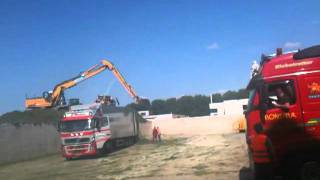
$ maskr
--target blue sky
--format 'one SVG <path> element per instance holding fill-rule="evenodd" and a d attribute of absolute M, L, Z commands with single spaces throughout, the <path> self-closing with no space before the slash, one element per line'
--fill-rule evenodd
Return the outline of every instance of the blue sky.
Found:
<path fill-rule="evenodd" d="M 23 110 L 25 95 L 33 96 L 42 94 L 44 90 L 51 90 L 55 84 L 77 75 L 98 62 L 105 57 L 114 63 L 132 86 L 136 89 L 139 95 L 152 99 L 172 97 L 178 97 L 183 95 L 206 94 L 227 90 L 234 90 L 245 87 L 248 81 L 250 66 L 253 60 L 259 59 L 261 53 L 273 53 L 276 47 L 282 47 L 288 50 L 306 47 L 320 43 L 320 1 L 316 0 L 312 1 L 213 1 L 197 0 L 125 1 L 55 1 L 31 0 L 25 1 L 1 0 L 0 5 L 0 70 L 1 74 L 0 114 L 17 109 Z M 107 71 L 66 91 L 66 97 L 79 97 L 85 104 L 93 101 L 97 94 L 108 94 L 118 97 L 122 105 L 130 103 L 131 99 L 109 71 Z"/>

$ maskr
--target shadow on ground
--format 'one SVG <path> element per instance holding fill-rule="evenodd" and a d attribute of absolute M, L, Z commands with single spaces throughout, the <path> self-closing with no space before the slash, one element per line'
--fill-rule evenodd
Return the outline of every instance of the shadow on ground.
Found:
<path fill-rule="evenodd" d="M 96 159 L 98 158 L 107 157 L 109 154 L 114 153 L 127 148 L 136 144 L 132 144 L 128 145 L 119 147 L 113 147 L 112 150 L 111 148 L 109 152 L 103 153 L 98 154 L 93 156 L 92 155 L 90 156 L 81 156 L 76 158 L 72 158 L 71 161 L 84 160 Z"/>

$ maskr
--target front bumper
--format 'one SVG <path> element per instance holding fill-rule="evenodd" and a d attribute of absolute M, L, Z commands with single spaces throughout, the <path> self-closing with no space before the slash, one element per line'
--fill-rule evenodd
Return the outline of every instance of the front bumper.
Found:
<path fill-rule="evenodd" d="M 97 152 L 97 147 L 95 142 L 91 142 L 93 143 L 81 144 L 63 145 L 61 147 L 62 152 L 62 156 L 67 158 L 71 158 L 85 156 L 96 155 L 98 151 Z"/>

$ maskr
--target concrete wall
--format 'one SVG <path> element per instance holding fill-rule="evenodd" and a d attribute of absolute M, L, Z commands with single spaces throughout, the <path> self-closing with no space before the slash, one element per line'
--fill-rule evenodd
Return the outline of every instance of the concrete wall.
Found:
<path fill-rule="evenodd" d="M 60 146 L 60 141 L 58 133 L 56 129 L 53 125 L 41 125 L 43 126 L 24 125 L 17 127 L 7 124 L 2 124 L 0 127 L 0 164 L 24 160 L 55 153 L 59 152 Z"/>
<path fill-rule="evenodd" d="M 51 125 L 44 125 L 40 126 L 26 125 L 17 128 L 11 125 L 0 125 L 0 164 L 24 160 L 55 153 L 58 153 L 60 149 L 60 142 L 59 135 L 55 127 Z M 201 117 L 169 118 L 161 118 L 153 120 L 153 122 L 140 123 L 140 136 L 147 138 L 151 138 L 152 130 L 153 126 L 159 126 L 163 135 L 175 135 L 179 134 L 184 135 L 213 134 L 217 134 L 234 132 L 233 126 L 236 121 L 244 117 L 228 116 L 219 117 L 211 116 L 203 116 Z"/>
<path fill-rule="evenodd" d="M 159 126 L 160 129 L 163 135 L 190 135 L 217 134 L 230 133 L 235 132 L 234 127 L 239 120 L 245 116 L 241 115 L 239 116 L 220 116 L 222 117 L 214 116 L 189 117 L 181 118 L 154 119 L 152 122 L 152 126 Z"/>
<path fill-rule="evenodd" d="M 23 125 L 18 127 L 8 124 L 0 124 L 0 164 L 25 160 L 56 153 L 60 153 L 60 140 L 59 135 L 56 129 L 53 125 L 41 125 L 43 126 Z M 140 134 L 142 137 L 149 138 L 151 137 L 151 132 L 152 122 L 147 122 L 145 123 L 140 123 Z"/>
<path fill-rule="evenodd" d="M 0 164 L 17 161 L 26 160 L 33 158 L 50 154 L 57 153 L 60 151 L 60 142 L 59 135 L 55 127 L 51 125 L 34 126 L 32 125 L 23 125 L 17 128 L 11 125 L 5 124 L 7 125 L 2 124 L 0 127 Z M 153 126 L 159 126 L 163 135 L 175 135 L 179 134 L 184 135 L 213 134 L 227 133 L 234 132 L 233 126 L 236 121 L 244 117 L 226 116 L 221 117 L 209 116 L 203 116 L 201 117 L 169 118 L 162 118 L 154 119 L 153 122 L 140 123 L 140 136 L 146 138 L 151 138 L 152 130 Z"/>

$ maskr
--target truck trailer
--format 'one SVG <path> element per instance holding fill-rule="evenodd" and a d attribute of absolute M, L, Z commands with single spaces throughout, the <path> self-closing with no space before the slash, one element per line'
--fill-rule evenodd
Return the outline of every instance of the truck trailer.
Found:
<path fill-rule="evenodd" d="M 108 105 L 104 103 L 94 103 L 90 104 L 71 106 L 69 111 L 65 112 L 63 117 L 59 123 L 59 130 L 61 141 L 61 148 L 62 156 L 69 160 L 73 158 L 109 152 L 115 147 L 126 146 L 137 142 L 139 135 L 139 125 L 137 121 L 135 112 L 128 112 L 125 108 Z"/>
<path fill-rule="evenodd" d="M 270 163 L 272 170 L 274 176 L 283 176 L 289 179 L 300 179 L 305 180 L 320 179 L 320 77 L 320 45 L 315 46 L 293 52 L 283 53 L 281 49 L 277 49 L 277 53 L 268 56 L 262 55 L 260 66 L 252 71 L 252 77 L 246 89 L 250 90 L 248 108 L 245 113 L 247 126 L 246 136 L 248 147 L 249 158 L 251 166 L 254 171 L 256 179 L 264 179 L 264 174 L 260 174 L 256 171 L 257 167 L 261 161 Z M 264 136 L 268 146 L 268 154 L 266 150 L 257 151 L 265 148 L 254 146 L 262 142 L 255 142 L 259 133 L 255 130 L 256 125 L 260 125 Z"/>

